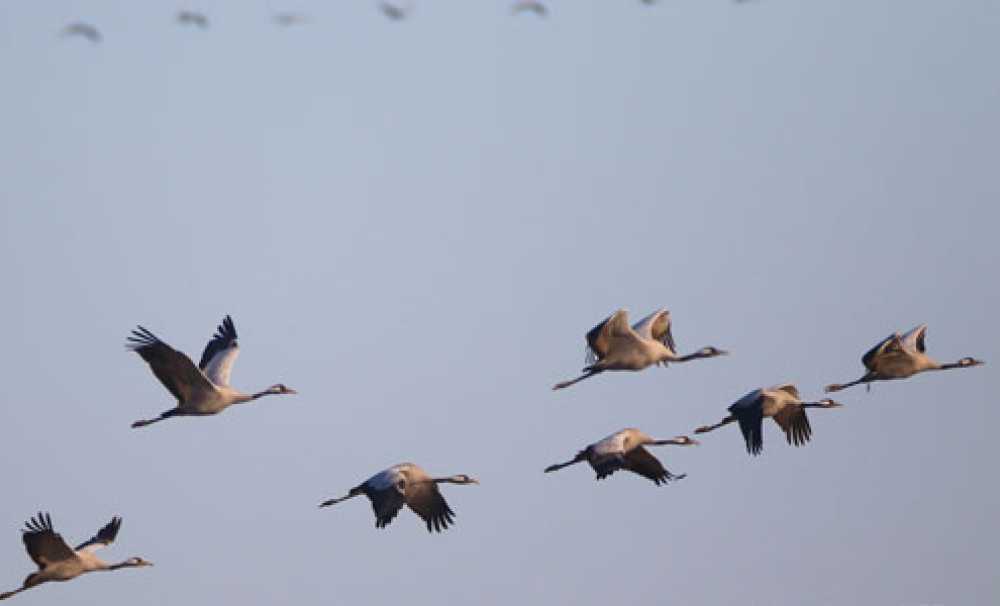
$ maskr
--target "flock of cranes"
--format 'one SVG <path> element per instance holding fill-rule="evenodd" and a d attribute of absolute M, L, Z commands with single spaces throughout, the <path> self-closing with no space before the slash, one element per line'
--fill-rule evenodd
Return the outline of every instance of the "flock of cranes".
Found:
<path fill-rule="evenodd" d="M 402 21 L 410 17 L 416 8 L 412 2 L 403 3 L 383 1 L 375 5 L 378 11 L 390 21 Z M 77 36 L 96 44 L 103 40 L 103 36 L 98 28 L 91 23 L 79 21 L 65 26 L 61 32 L 63 36 Z M 547 5 L 539 0 L 517 0 L 510 5 L 511 15 L 517 15 L 530 13 L 540 17 L 547 17 L 550 11 Z M 179 10 L 174 18 L 179 25 L 195 27 L 199 29 L 208 29 L 211 22 L 206 14 L 191 10 Z M 278 12 L 271 15 L 271 21 L 278 26 L 287 27 L 303 25 L 312 22 L 312 17 L 304 13 L 290 12 Z M 639 0 L 643 5 L 654 5 L 657 0 Z M 733 0 L 737 4 L 746 3 L 753 0 Z"/>
<path fill-rule="evenodd" d="M 251 402 L 267 395 L 296 394 L 295 390 L 279 383 L 257 393 L 244 393 L 230 386 L 230 375 L 239 350 L 235 325 L 229 315 L 225 317 L 204 349 L 199 364 L 159 339 L 149 330 L 139 325 L 127 339 L 127 347 L 147 362 L 155 376 L 177 401 L 176 406 L 151 419 L 135 421 L 131 427 L 140 428 L 177 416 L 217 415 L 235 404 Z M 580 377 L 557 384 L 554 389 L 564 388 L 605 371 L 639 371 L 654 365 L 665 365 L 727 354 L 716 347 L 706 347 L 686 355 L 679 355 L 672 335 L 670 313 L 662 308 L 630 327 L 626 310 L 619 310 L 585 334 L 590 362 Z M 441 484 L 471 485 L 480 483 L 466 473 L 435 478 L 414 463 L 400 463 L 377 473 L 339 497 L 323 501 L 318 507 L 328 507 L 364 494 L 371 502 L 378 528 L 388 527 L 405 504 L 424 521 L 428 532 L 440 532 L 453 524 L 455 514 L 439 490 Z M 0 594 L 0 601 L 48 581 L 67 581 L 89 572 L 149 566 L 153 565 L 139 556 L 114 564 L 107 564 L 94 553 L 115 541 L 122 521 L 116 516 L 93 537 L 72 550 L 54 529 L 49 513 L 40 512 L 26 522 L 21 536 L 27 553 L 38 567 L 17 589 Z M 834 408 L 842 405 L 828 398 L 806 403 L 794 385 L 783 384 L 752 391 L 728 407 L 729 414 L 718 423 L 693 430 L 700 435 L 737 421 L 749 455 L 760 455 L 763 447 L 763 419 L 770 417 L 778 424 L 790 445 L 801 446 L 810 440 L 812 432 L 806 408 Z M 653 446 L 694 446 L 700 443 L 685 435 L 658 440 L 635 428 L 626 428 L 585 447 L 568 461 L 547 466 L 546 474 L 586 461 L 600 480 L 625 469 L 659 485 L 685 478 L 685 474 L 673 474 L 646 448 Z M 828 385 L 826 391 L 837 391 L 863 383 L 869 386 L 872 381 L 907 378 L 920 372 L 974 367 L 984 363 L 968 356 L 950 364 L 940 364 L 926 355 L 926 325 L 921 325 L 906 333 L 890 335 L 862 356 L 867 373 L 855 382 Z"/>

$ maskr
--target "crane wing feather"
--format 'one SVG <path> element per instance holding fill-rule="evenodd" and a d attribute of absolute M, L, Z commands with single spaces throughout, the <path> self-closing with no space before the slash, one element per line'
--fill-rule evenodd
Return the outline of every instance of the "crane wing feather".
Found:
<path fill-rule="evenodd" d="M 406 484 L 405 493 L 405 499 L 407 504 L 417 515 L 423 519 L 429 532 L 439 532 L 445 529 L 454 522 L 454 513 L 443 497 L 436 483 L 428 480 Z"/>
<path fill-rule="evenodd" d="M 874 346 L 863 355 L 862 360 L 863 365 L 870 370 L 874 370 L 875 361 L 879 356 L 891 351 L 902 349 L 902 339 L 899 333 L 893 333 Z"/>
<path fill-rule="evenodd" d="M 406 477 L 401 471 L 408 464 L 400 464 L 379 472 L 371 477 L 357 488 L 370 499 L 376 518 L 376 527 L 381 528 L 388 526 L 396 516 L 405 503 L 404 492 Z"/>
<path fill-rule="evenodd" d="M 127 339 L 126 346 L 140 355 L 150 366 L 154 374 L 180 403 L 188 402 L 196 391 L 215 389 L 207 377 L 196 367 L 189 357 L 166 344 L 144 327 L 138 326 Z"/>
<path fill-rule="evenodd" d="M 72 559 L 76 557 L 74 551 L 68 546 L 60 535 L 54 531 L 49 513 L 39 512 L 35 517 L 25 522 L 25 528 L 22 532 L 22 539 L 29 556 L 39 568 L 43 569 L 52 564 L 63 561 Z"/>
<path fill-rule="evenodd" d="M 912 329 L 902 336 L 902 347 L 906 350 L 913 352 L 924 353 L 926 350 L 926 338 L 927 324 L 922 324 Z"/>
<path fill-rule="evenodd" d="M 788 443 L 798 447 L 809 441 L 812 431 L 804 408 L 798 404 L 789 404 L 774 414 L 773 419 L 785 433 Z"/>
<path fill-rule="evenodd" d="M 363 485 L 362 490 L 370 500 L 376 517 L 376 527 L 383 528 L 389 525 L 397 515 L 399 511 L 405 503 L 403 493 L 394 486 L 383 489 L 375 489 Z"/>
<path fill-rule="evenodd" d="M 732 405 L 728 409 L 737 419 L 749 454 L 756 455 L 760 453 L 762 448 L 763 397 L 765 397 L 763 391 L 758 389 L 750 392 Z"/>
<path fill-rule="evenodd" d="M 200 360 L 199 367 L 213 384 L 221 386 L 229 385 L 230 377 L 233 364 L 238 356 L 239 350 L 237 343 L 237 333 L 231 316 L 227 315 L 217 328 L 216 332 L 206 345 Z"/>
<path fill-rule="evenodd" d="M 677 476 L 669 472 L 655 456 L 642 446 L 638 446 L 628 452 L 625 456 L 626 468 L 630 471 L 648 479 L 653 481 L 656 485 L 665 484 L 670 480 L 683 478 L 683 475 Z"/>
<path fill-rule="evenodd" d="M 586 336 L 588 347 L 588 365 L 606 357 L 617 341 L 620 345 L 624 342 L 634 343 L 640 341 L 639 337 L 633 330 L 628 322 L 628 313 L 624 309 L 620 309 L 608 318 L 590 330 Z"/>
<path fill-rule="evenodd" d="M 625 457 L 622 452 L 606 453 L 603 454 L 594 452 L 592 448 L 587 460 L 596 473 L 598 480 L 603 479 L 611 475 L 617 471 L 625 467 Z"/>
<path fill-rule="evenodd" d="M 107 524 L 98 531 L 92 538 L 76 547 L 76 551 L 85 550 L 93 552 L 114 542 L 121 525 L 121 518 L 116 516 Z"/>
<path fill-rule="evenodd" d="M 655 340 L 664 344 L 671 352 L 676 353 L 676 345 L 672 333 L 671 327 L 672 323 L 669 310 L 661 309 L 650 314 L 641 320 L 632 327 L 633 331 L 642 338 Z"/>

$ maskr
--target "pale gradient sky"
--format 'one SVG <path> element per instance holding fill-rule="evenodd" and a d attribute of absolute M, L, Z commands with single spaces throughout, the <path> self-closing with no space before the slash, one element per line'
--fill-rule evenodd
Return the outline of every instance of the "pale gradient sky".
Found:
<path fill-rule="evenodd" d="M 552 0 L 550 18 L 510 17 L 508 1 L 422 0 L 410 21 L 390 23 L 368 2 L 198 1 L 213 22 L 209 32 L 177 27 L 169 2 L 7 0 L 0 4 L 0 214 L 0 302 L 1 426 L 0 590 L 16 588 L 32 567 L 18 539 L 21 521 L 46 509 L 68 540 L 83 540 L 116 513 L 125 520 L 108 560 L 140 554 L 157 565 L 44 586 L 16 597 L 17 604 L 534 604 L 682 603 L 695 604 L 987 604 L 1000 602 L 996 393 L 1000 175 L 1000 5 L 990 1 L 698 1 Z M 546 476 L 540 470 L 625 425 L 667 438 L 721 418 L 727 405 L 754 387 L 793 380 L 812 399 L 826 383 L 858 377 L 861 354 L 881 337 L 927 322 L 929 351 L 941 360 L 977 355 L 987 366 L 842 392 L 846 408 L 812 413 L 813 442 L 796 450 L 768 422 L 763 457 L 750 459 L 734 426 L 705 436 L 701 447 L 658 450 L 668 468 L 689 477 L 663 488 L 624 473 L 598 484 L 585 466 Z M 123 341 L 138 322 L 194 357 L 225 313 L 234 315 L 242 348 L 232 382 L 248 391 L 285 381 L 302 395 L 264 400 L 213 418 L 179 419 L 132 431 L 128 424 L 171 407 L 171 398 Z M 584 331 L 620 306 L 639 316 L 661 306 L 671 308 L 681 350 L 713 344 L 733 351 L 733 356 L 636 374 L 607 374 L 554 394 L 549 387 L 582 367 Z M 483 485 L 442 489 L 457 515 L 456 527 L 432 537 L 410 511 L 380 531 L 362 499 L 320 511 L 315 504 L 404 459 L 438 474 L 471 473 Z M 61 27 L 77 18 L 98 24 L 106 38 L 101 46 L 57 36 Z M 312 14 L 312 25 L 282 30 L 269 22 L 270 9 Z"/>

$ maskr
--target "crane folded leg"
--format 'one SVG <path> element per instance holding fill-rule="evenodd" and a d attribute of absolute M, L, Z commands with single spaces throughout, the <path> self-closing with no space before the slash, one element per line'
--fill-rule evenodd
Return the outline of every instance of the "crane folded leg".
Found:
<path fill-rule="evenodd" d="M 164 420 L 176 415 L 179 414 L 176 408 L 164 412 L 157 418 L 145 420 L 138 420 L 132 423 L 131 428 L 139 428 Z"/>
<path fill-rule="evenodd" d="M 604 369 L 595 369 L 591 367 L 585 370 L 585 374 L 571 380 L 561 382 L 553 386 L 553 390 L 563 389 L 583 380 L 600 373 Z"/>

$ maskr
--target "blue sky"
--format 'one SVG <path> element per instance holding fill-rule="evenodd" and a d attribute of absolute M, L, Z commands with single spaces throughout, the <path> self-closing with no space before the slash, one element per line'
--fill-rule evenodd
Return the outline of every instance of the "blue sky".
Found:
<path fill-rule="evenodd" d="M 1000 7 L 987 1 L 702 2 L 552 1 L 549 19 L 509 15 L 507 2 L 423 0 L 406 22 L 389 22 L 369 3 L 204 1 L 195 6 L 213 20 L 207 32 L 178 27 L 173 3 L 7 1 L 0 5 L 0 164 L 0 271 L 6 286 L 0 304 L 2 389 L 0 469 L 8 487 L 0 507 L 0 586 L 14 589 L 32 568 L 18 540 L 20 521 L 45 508 L 68 540 L 83 540 L 116 513 L 125 520 L 108 560 L 141 554 L 157 566 L 44 586 L 15 598 L 27 604 L 326 603 L 603 603 L 621 599 L 702 604 L 966 604 L 998 601 L 995 444 L 998 345 L 995 330 L 1000 133 Z M 624 426 L 668 438 L 721 418 L 727 405 L 753 388 L 791 380 L 811 399 L 829 382 L 858 377 L 861 354 L 881 337 L 925 322 L 930 353 L 945 362 L 973 354 L 987 366 L 842 392 L 843 409 L 814 411 L 812 443 L 796 450 L 767 424 L 763 457 L 747 457 L 735 426 L 705 436 L 701 447 L 660 449 L 666 467 L 689 477 L 663 488 L 624 473 L 598 484 L 583 466 L 546 476 L 543 467 Z M 194 357 L 227 312 L 235 318 L 242 349 L 232 383 L 249 391 L 284 381 L 301 395 L 269 399 L 210 418 L 173 420 L 137 431 L 128 424 L 171 407 L 170 397 L 123 341 L 139 322 Z M 620 306 L 637 317 L 666 306 L 681 350 L 716 344 L 733 356 L 635 374 L 608 374 L 555 394 L 548 388 L 580 370 L 585 331 Z M 434 537 L 407 511 L 383 532 L 361 499 L 320 511 L 315 506 L 383 468 L 408 459 L 436 474 L 471 473 L 483 485 L 443 487 L 458 524 Z M 100 46 L 57 36 L 74 19 L 98 24 L 106 38 Z M 282 30 L 268 20 L 279 9 L 309 13 L 313 24 Z"/>

